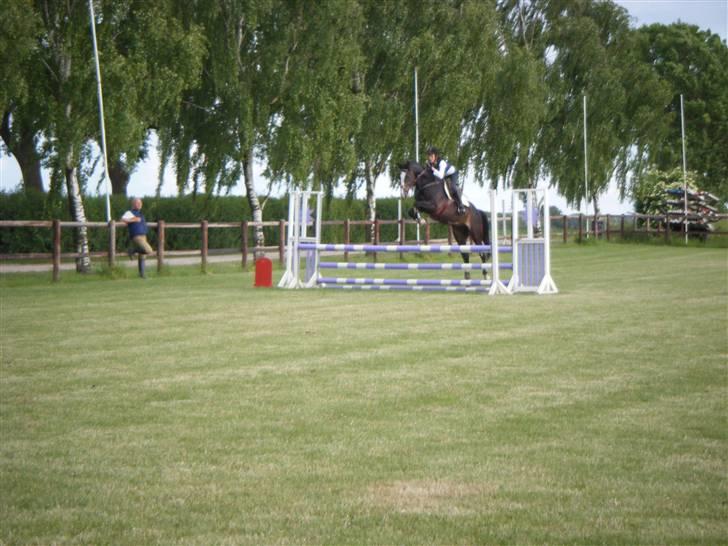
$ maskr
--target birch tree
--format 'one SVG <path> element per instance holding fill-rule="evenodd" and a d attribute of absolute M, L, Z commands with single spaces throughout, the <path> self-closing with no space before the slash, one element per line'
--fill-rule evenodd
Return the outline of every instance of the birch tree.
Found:
<path fill-rule="evenodd" d="M 57 178 L 64 179 L 71 219 L 77 222 L 87 222 L 78 167 L 83 146 L 94 131 L 93 127 L 98 125 L 98 115 L 95 101 L 89 99 L 95 96 L 95 84 L 89 30 L 87 3 L 81 0 L 69 0 L 65 2 L 56 2 L 48 0 L 36 0 L 35 7 L 40 15 L 42 27 L 38 40 L 39 45 L 32 65 L 41 71 L 38 78 L 39 90 L 47 99 L 48 117 L 44 131 L 47 142 L 48 161 Z M 76 271 L 87 272 L 90 268 L 90 263 L 87 228 L 79 226 L 76 230 L 76 250 L 80 256 L 76 261 Z"/>

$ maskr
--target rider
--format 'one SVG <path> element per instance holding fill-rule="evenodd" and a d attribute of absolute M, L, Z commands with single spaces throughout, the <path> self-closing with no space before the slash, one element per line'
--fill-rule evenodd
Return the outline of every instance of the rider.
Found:
<path fill-rule="evenodd" d="M 462 203 L 458 186 L 458 172 L 456 168 L 440 157 L 440 153 L 437 147 L 431 146 L 427 150 L 428 159 L 427 163 L 435 176 L 440 179 L 449 183 L 450 192 L 457 206 L 457 214 L 465 214 L 465 208 Z"/>

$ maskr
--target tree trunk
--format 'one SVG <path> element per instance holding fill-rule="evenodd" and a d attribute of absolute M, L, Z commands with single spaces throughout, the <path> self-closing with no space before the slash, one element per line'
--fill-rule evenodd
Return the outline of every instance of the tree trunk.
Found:
<path fill-rule="evenodd" d="M 68 203 L 72 220 L 76 222 L 86 222 L 85 210 L 83 202 L 76 164 L 74 158 L 74 151 L 73 146 L 70 146 L 65 156 L 64 165 Z M 76 251 L 79 255 L 76 259 L 76 271 L 80 273 L 86 273 L 90 271 L 91 262 L 89 252 L 88 233 L 86 227 L 77 227 L 75 233 L 76 247 Z M 69 103 L 66 107 L 66 121 L 71 124 L 70 116 L 71 106 Z"/>
<path fill-rule="evenodd" d="M 252 165 L 252 150 L 250 150 L 243 161 L 244 173 L 244 182 L 246 190 L 246 194 L 254 222 L 263 222 L 262 209 L 260 205 L 254 185 L 254 179 Z M 262 226 L 256 226 L 254 230 L 255 248 L 264 246 L 265 242 L 263 230 Z M 256 250 L 256 258 L 258 253 Z"/>
<path fill-rule="evenodd" d="M 72 219 L 76 222 L 86 222 L 85 212 L 76 168 L 73 162 L 73 154 L 71 149 L 66 155 L 65 166 L 65 174 L 69 208 Z M 78 227 L 75 232 L 76 236 L 76 252 L 80 254 L 76 259 L 76 271 L 80 273 L 86 273 L 90 271 L 91 263 L 89 253 L 88 233 L 86 227 Z"/>
<path fill-rule="evenodd" d="M 365 175 L 366 196 L 367 204 L 367 218 L 372 223 L 370 227 L 370 240 L 375 242 L 375 228 L 374 222 L 376 219 L 376 209 L 375 186 L 375 178 L 373 177 L 371 165 L 369 161 L 365 161 L 364 169 Z"/>
<path fill-rule="evenodd" d="M 5 144 L 10 152 L 15 158 L 20 168 L 23 180 L 23 189 L 42 192 L 44 191 L 41 172 L 41 163 L 40 158 L 36 150 L 36 144 L 35 135 L 32 130 L 22 126 L 19 131 L 15 136 L 11 130 L 10 123 L 11 114 L 9 110 L 4 113 L 0 133 Z"/>
<path fill-rule="evenodd" d="M 108 170 L 111 183 L 112 191 L 112 195 L 120 195 L 127 196 L 127 188 L 130 178 L 130 173 L 125 163 L 118 157 L 110 162 Z"/>

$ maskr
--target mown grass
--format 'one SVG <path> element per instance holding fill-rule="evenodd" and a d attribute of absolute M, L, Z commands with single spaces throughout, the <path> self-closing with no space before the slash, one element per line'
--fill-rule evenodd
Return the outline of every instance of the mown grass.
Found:
<path fill-rule="evenodd" d="M 252 274 L 216 264 L 206 276 L 193 267 L 146 281 L 65 274 L 56 286 L 45 275 L 0 277 L 2 313 L 0 387 L 0 543 L 159 544 L 728 544 L 727 257 L 725 250 L 604 244 L 554 248 L 554 277 L 562 293 L 556 296 L 489 297 L 471 294 L 366 293 L 252 289 Z"/>

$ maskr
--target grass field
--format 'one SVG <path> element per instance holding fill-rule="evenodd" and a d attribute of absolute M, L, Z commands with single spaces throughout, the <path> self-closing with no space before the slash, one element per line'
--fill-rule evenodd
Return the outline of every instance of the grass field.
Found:
<path fill-rule="evenodd" d="M 58 285 L 49 283 L 49 275 L 0 277 L 1 328 L 0 395 L 0 544 L 728 544 L 728 252 L 719 249 L 602 244 L 554 247 L 554 278 L 562 293 L 547 297 L 252 289 L 252 274 L 220 266 L 205 276 L 190 268 L 146 281 L 65 275 Z"/>

